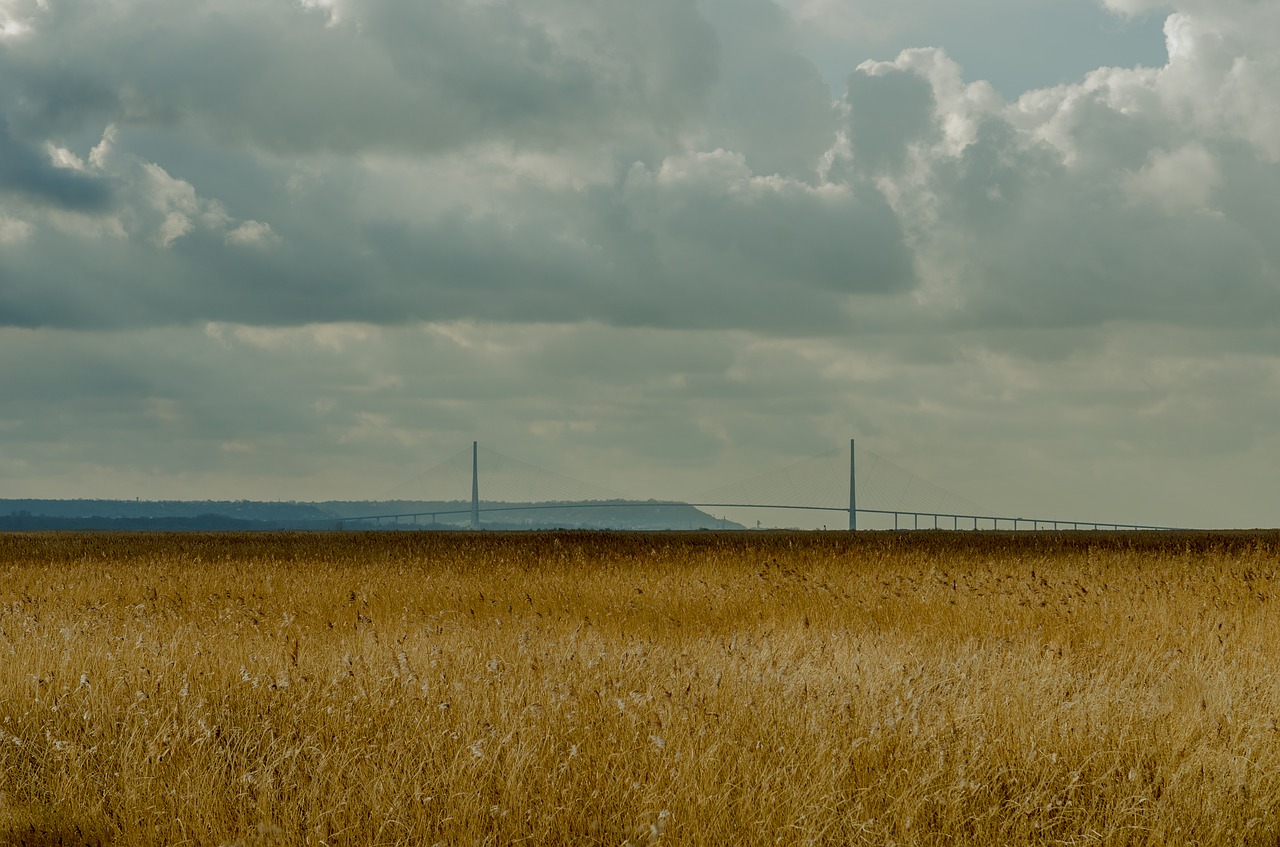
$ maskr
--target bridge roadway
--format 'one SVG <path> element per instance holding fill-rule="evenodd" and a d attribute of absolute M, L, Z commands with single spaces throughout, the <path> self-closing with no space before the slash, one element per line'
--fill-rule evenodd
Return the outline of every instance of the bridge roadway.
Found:
<path fill-rule="evenodd" d="M 1044 528 L 1081 530 L 1181 531 L 1186 528 L 1149 525 L 1016 517 L 1005 517 L 858 508 L 856 514 L 893 515 L 897 531 L 900 518 L 912 518 L 912 529 L 920 529 L 920 518 L 933 518 L 933 529 L 948 529 L 939 523 L 940 519 L 952 520 L 953 526 L 949 529 L 960 530 L 959 521 L 972 522 L 972 530 L 983 528 L 980 523 L 991 522 L 990 529 L 999 530 L 1002 522 L 1017 532 L 1026 523 L 1033 530 Z M 558 503 L 533 504 L 516 506 L 480 506 L 477 511 L 481 513 L 564 509 L 684 506 L 699 508 L 740 508 L 837 512 L 848 515 L 848 507 L 733 503 L 694 503 L 675 501 L 623 501 L 619 502 Z M 472 508 L 451 510 L 411 512 L 340 518 L 336 522 L 396 520 L 410 518 L 430 517 L 434 524 L 436 516 L 471 514 Z M 335 519 L 311 519 L 307 523 L 331 522 Z"/>

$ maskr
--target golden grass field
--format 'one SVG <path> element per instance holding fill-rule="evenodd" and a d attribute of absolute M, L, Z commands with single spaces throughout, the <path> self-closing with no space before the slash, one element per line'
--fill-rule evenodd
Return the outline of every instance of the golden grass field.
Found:
<path fill-rule="evenodd" d="M 1271 534 L 875 533 L 470 534 L 397 532 L 334 534 L 13 534 L 0 536 L 0 845 L 718 845 L 1280 844 L 1280 536 Z"/>

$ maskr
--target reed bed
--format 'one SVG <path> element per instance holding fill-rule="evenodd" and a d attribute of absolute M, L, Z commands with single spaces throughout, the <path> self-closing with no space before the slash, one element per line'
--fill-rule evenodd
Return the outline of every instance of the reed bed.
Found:
<path fill-rule="evenodd" d="M 946 533 L 821 533 L 531 534 L 397 532 L 334 534 L 16 534 L 0 536 L 0 845 L 707 845 L 1276 844 L 1280 839 L 1280 624 L 1276 611 L 1280 537 L 1274 534 Z"/>

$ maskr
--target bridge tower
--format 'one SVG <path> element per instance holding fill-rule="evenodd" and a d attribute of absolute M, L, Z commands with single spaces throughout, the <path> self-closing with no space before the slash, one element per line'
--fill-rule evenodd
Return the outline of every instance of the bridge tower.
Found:
<path fill-rule="evenodd" d="M 473 440 L 472 486 L 470 528 L 474 530 L 479 529 L 479 500 L 478 477 L 478 442 Z"/>
<path fill-rule="evenodd" d="M 849 497 L 849 530 L 857 530 L 857 525 L 856 478 L 855 475 L 855 440 L 851 438 L 850 443 Z"/>

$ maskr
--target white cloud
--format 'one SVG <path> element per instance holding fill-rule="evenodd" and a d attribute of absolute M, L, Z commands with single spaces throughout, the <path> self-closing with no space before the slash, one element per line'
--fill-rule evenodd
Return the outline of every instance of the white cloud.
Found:
<path fill-rule="evenodd" d="M 20 219 L 0 215 L 0 244 L 11 245 L 16 245 L 28 239 L 33 231 L 32 225 Z"/>
<path fill-rule="evenodd" d="M 47 8 L 47 0 L 3 0 L 0 4 L 0 39 L 19 37 L 30 33 L 35 19 L 41 10 Z"/>
<path fill-rule="evenodd" d="M 1108 9 L 1120 15 L 1130 17 L 1149 11 L 1169 8 L 1170 4 L 1169 0 L 1102 0 L 1102 4 Z"/>
<path fill-rule="evenodd" d="M 347 352 L 349 347 L 375 343 L 379 334 L 377 328 L 368 325 L 331 323 L 327 324 L 311 324 L 295 327 L 277 327 L 207 322 L 203 329 L 204 335 L 227 347 L 234 341 L 262 351 L 282 351 L 299 350 L 320 351 L 335 354 Z"/>
<path fill-rule="evenodd" d="M 70 150 L 50 144 L 46 146 L 48 154 L 54 167 L 80 171 L 85 170 L 85 163 Z"/>
<path fill-rule="evenodd" d="M 1273 81 L 1280 72 L 1280 56 L 1275 49 L 1273 34 L 1280 30 L 1280 5 L 1273 2 L 1244 3 L 1228 0 L 1223 5 L 1191 13 L 1175 13 L 1168 18 L 1165 29 L 1170 57 L 1169 63 L 1161 72 L 1157 90 L 1175 116 L 1201 134 L 1240 139 L 1257 147 L 1272 163 L 1280 162 L 1280 93 Z"/>
<path fill-rule="evenodd" d="M 192 218 L 206 218 L 216 208 L 198 198 L 193 185 L 185 180 L 172 177 L 165 169 L 154 163 L 146 163 L 141 166 L 142 177 L 137 186 L 148 204 L 160 217 L 155 226 L 155 238 L 162 247 L 169 247 L 178 239 L 192 232 L 196 226 Z"/>
<path fill-rule="evenodd" d="M 863 5 L 842 0 L 785 0 L 784 5 L 801 25 L 849 40 L 862 36 L 870 30 L 873 35 L 883 38 L 892 29 L 886 20 L 864 9 Z"/>
<path fill-rule="evenodd" d="M 178 211 L 169 211 L 159 226 L 157 237 L 160 244 L 166 248 L 178 239 L 188 234 L 194 229 L 194 225 L 186 215 Z"/>
<path fill-rule="evenodd" d="M 116 124 L 109 124 L 103 132 L 99 142 L 90 151 L 89 162 L 95 169 L 102 170 L 106 168 L 114 147 L 118 133 Z"/>
<path fill-rule="evenodd" d="M 226 239 L 229 244 L 257 247 L 263 247 L 278 242 L 279 238 L 272 230 L 269 224 L 262 222 L 249 220 L 241 223 L 227 232 Z"/>
<path fill-rule="evenodd" d="M 1201 146 L 1192 145 L 1173 152 L 1153 151 L 1146 165 L 1139 171 L 1128 176 L 1124 181 L 1126 191 L 1134 202 L 1149 202 L 1155 204 L 1168 214 L 1190 211 L 1203 211 L 1208 209 L 1213 191 L 1221 181 L 1215 158 Z"/>
<path fill-rule="evenodd" d="M 974 141 L 979 124 L 986 117 L 999 114 L 1005 107 L 1004 99 L 985 81 L 966 82 L 963 77 L 963 69 L 942 50 L 937 48 L 916 48 L 903 51 L 894 61 L 868 61 L 858 65 L 857 72 L 871 78 L 881 78 L 894 74 L 914 75 L 927 82 L 932 95 L 932 105 L 944 142 L 940 150 L 949 155 L 956 155 Z"/>
<path fill-rule="evenodd" d="M 44 209 L 34 213 L 42 223 L 47 223 L 51 231 L 82 249 L 93 249 L 93 245 L 106 240 L 126 240 L 130 237 L 120 217 L 112 214 L 92 214 L 83 212 L 57 209 Z"/>
<path fill-rule="evenodd" d="M 337 25 L 342 22 L 343 18 L 339 0 L 299 0 L 301 7 L 305 9 L 316 9 L 321 11 L 326 17 L 327 25 L 331 27 Z"/>

